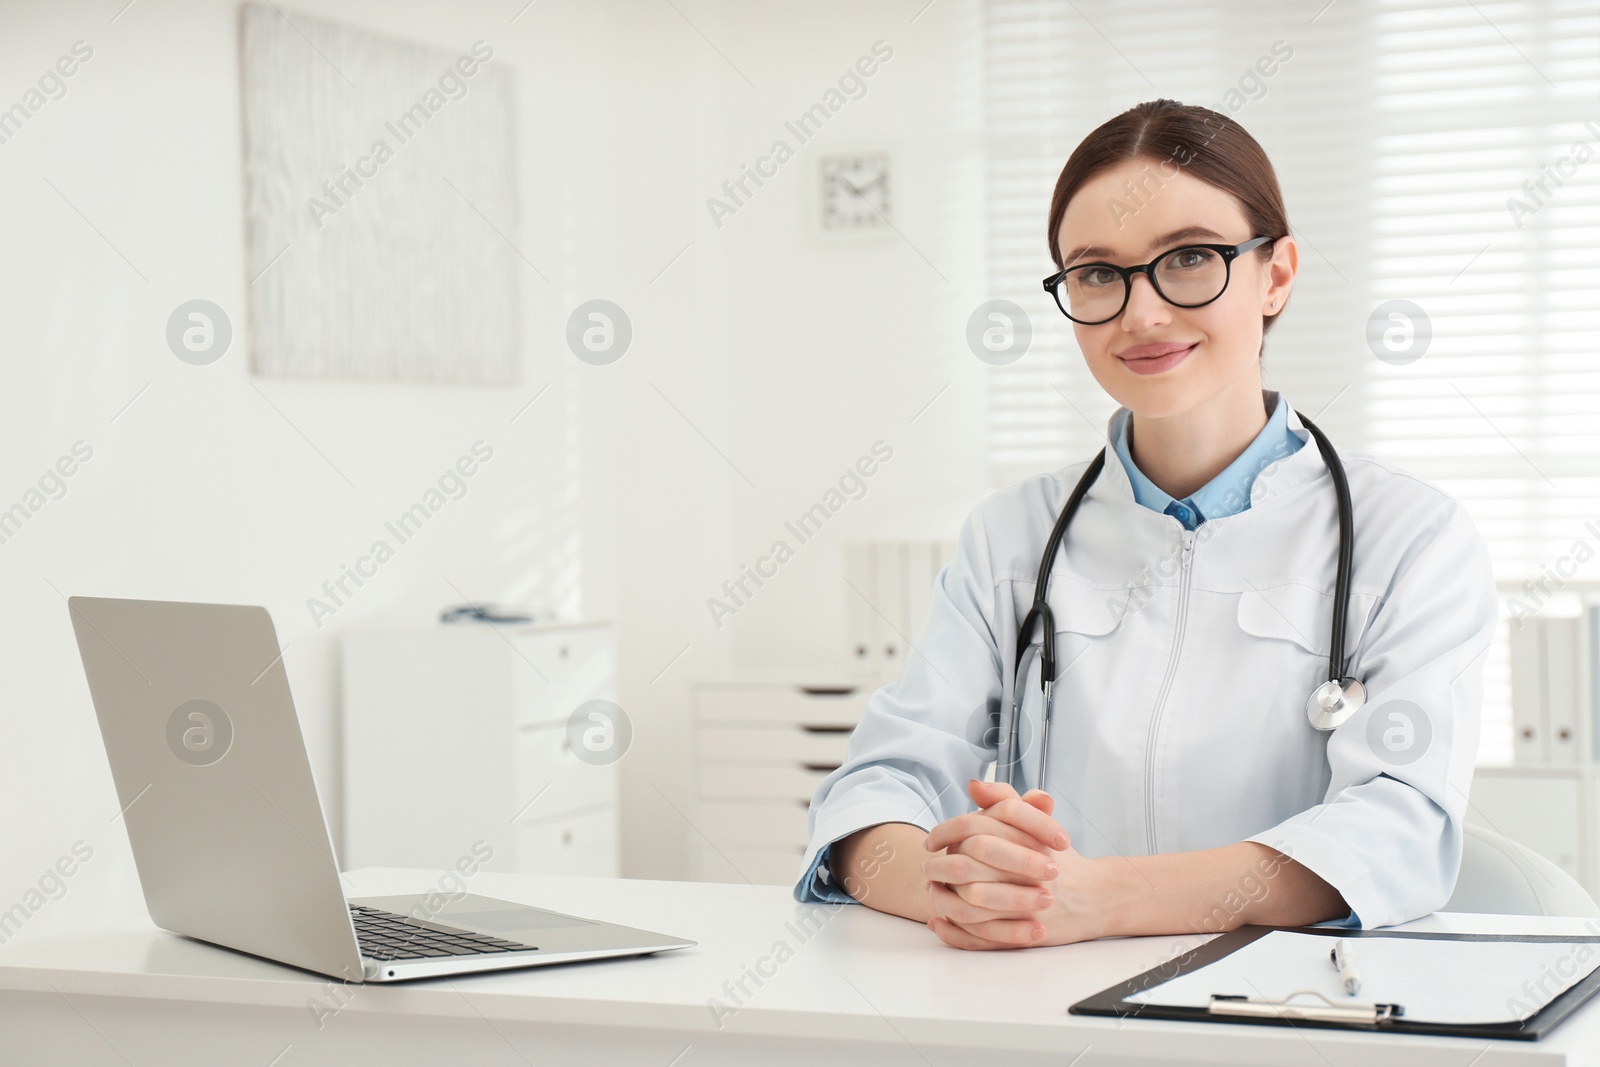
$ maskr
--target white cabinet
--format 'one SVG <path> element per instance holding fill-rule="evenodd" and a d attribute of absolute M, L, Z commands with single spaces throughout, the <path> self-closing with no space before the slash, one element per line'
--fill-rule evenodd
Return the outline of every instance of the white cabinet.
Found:
<path fill-rule="evenodd" d="M 514 831 L 518 870 L 551 874 L 616 876 L 616 859 L 618 843 L 618 829 L 614 809 L 604 809 L 534 823 L 518 824 Z"/>
<path fill-rule="evenodd" d="M 1466 821 L 1486 827 L 1531 848 L 1572 875 L 1590 894 L 1600 900 L 1600 864 L 1597 859 L 1594 837 L 1600 818 L 1600 786 L 1592 769 L 1576 767 L 1520 767 L 1482 766 L 1475 768 Z"/>
<path fill-rule="evenodd" d="M 806 841 L 808 804 L 819 782 L 843 761 L 849 736 L 861 716 L 868 696 L 882 682 L 796 682 L 755 678 L 697 682 L 693 687 L 693 776 L 695 811 L 690 837 L 692 879 L 790 885 L 797 879 Z"/>
<path fill-rule="evenodd" d="M 1498 634 L 1506 649 L 1512 722 L 1511 766 L 1477 766 L 1470 798 L 1468 820 L 1503 834 L 1533 849 L 1567 871 L 1593 896 L 1600 900 L 1600 769 L 1595 750 L 1600 707 L 1597 703 L 1596 665 L 1600 658 L 1600 583 L 1567 580 L 1552 595 L 1537 587 L 1500 583 L 1511 615 Z"/>
<path fill-rule="evenodd" d="M 611 626 L 596 624 L 518 627 L 460 624 L 425 630 L 352 632 L 343 641 L 343 861 L 346 866 L 451 867 L 481 838 L 495 849 L 488 870 L 617 876 L 617 765 L 595 757 L 580 760 L 568 743 L 568 719 L 589 700 L 615 700 L 616 661 Z"/>

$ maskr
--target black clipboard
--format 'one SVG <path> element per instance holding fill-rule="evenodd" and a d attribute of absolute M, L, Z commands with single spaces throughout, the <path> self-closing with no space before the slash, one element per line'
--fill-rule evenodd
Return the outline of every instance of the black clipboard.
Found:
<path fill-rule="evenodd" d="M 1501 941 L 1600 944 L 1600 935 L 1555 935 L 1480 934 L 1320 927 L 1246 925 L 1223 934 L 1144 973 L 1069 1006 L 1069 1014 L 1269 1025 L 1535 1041 L 1546 1035 L 1600 989 L 1600 962 L 1585 977 L 1524 1020 L 1489 1024 L 1444 1024 L 1410 1019 L 1400 1015 L 1376 1021 L 1351 1022 L 1328 1019 L 1258 1015 L 1217 1014 L 1206 1008 L 1153 1005 L 1125 1000 L 1127 996 L 1158 985 L 1220 959 L 1275 930 L 1342 938 L 1392 937 L 1470 941 Z"/>

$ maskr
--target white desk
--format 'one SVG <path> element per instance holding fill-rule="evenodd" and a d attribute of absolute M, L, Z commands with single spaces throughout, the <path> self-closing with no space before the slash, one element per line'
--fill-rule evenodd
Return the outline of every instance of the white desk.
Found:
<path fill-rule="evenodd" d="M 484 873 L 471 879 L 471 891 L 696 939 L 697 947 L 655 956 L 381 986 L 330 986 L 316 976 L 167 934 L 145 924 L 19 942 L 0 948 L 0 1063 L 184 1067 L 189 1064 L 253 1065 L 467 1063 L 476 1065 L 625 1064 L 665 1067 L 763 1063 L 938 1067 L 987 1063 L 1064 1065 L 1173 1063 L 1489 1067 L 1507 1064 L 1590 1064 L 1600 1061 L 1600 1002 L 1591 1002 L 1542 1042 L 1499 1042 L 1226 1024 L 1070 1016 L 1066 1006 L 1200 943 L 1205 936 L 1120 939 L 1006 952 L 967 952 L 947 947 L 922 926 L 857 906 L 819 907 L 820 927 L 807 939 L 788 926 L 813 908 L 793 903 L 786 887 Z M 1588 934 L 1584 920 L 1460 915 L 1433 915 L 1407 928 Z M 436 873 L 374 868 L 347 876 L 359 895 L 428 891 Z M 757 965 L 772 975 L 718 1029 L 707 1001 Z M 309 1004 L 320 995 L 328 1008 L 344 1003 L 320 1028 Z M 782 941 L 793 954 L 780 963 L 760 962 Z"/>

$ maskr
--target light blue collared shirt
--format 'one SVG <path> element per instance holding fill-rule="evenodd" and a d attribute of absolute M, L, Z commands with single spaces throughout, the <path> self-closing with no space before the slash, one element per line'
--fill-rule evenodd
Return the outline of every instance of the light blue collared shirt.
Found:
<path fill-rule="evenodd" d="M 1293 454 L 1305 444 L 1287 425 L 1288 406 L 1277 392 L 1269 392 L 1273 407 L 1265 426 L 1240 455 L 1208 483 L 1180 502 L 1152 483 L 1134 464 L 1128 442 L 1130 413 L 1120 413 L 1114 443 L 1115 451 L 1127 471 L 1137 503 L 1152 510 L 1171 515 L 1190 531 L 1206 520 L 1236 514 L 1249 508 L 1251 489 L 1257 475 L 1273 462 Z M 858 902 L 833 879 L 828 863 L 832 844 L 822 848 L 798 883 L 801 902 L 850 904 Z M 1357 928 L 1362 924 L 1353 909 L 1346 918 L 1315 924 L 1321 926 Z"/>
<path fill-rule="evenodd" d="M 1268 393 L 1275 401 L 1266 424 L 1249 446 L 1221 472 L 1189 497 L 1179 502 L 1155 485 L 1133 462 L 1129 443 L 1130 413 L 1119 414 L 1114 447 L 1128 475 L 1137 502 L 1147 508 L 1173 516 L 1187 529 L 1193 530 L 1204 520 L 1232 515 L 1249 508 L 1251 488 L 1258 473 L 1273 462 L 1291 455 L 1305 444 L 1287 425 L 1287 405 L 1278 393 Z"/>

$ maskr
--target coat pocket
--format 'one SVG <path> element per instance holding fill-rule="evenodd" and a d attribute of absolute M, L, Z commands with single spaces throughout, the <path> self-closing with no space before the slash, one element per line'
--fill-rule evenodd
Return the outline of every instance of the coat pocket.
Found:
<path fill-rule="evenodd" d="M 1124 628 L 1132 607 L 1131 590 L 1126 587 L 1107 588 L 1095 586 L 1078 578 L 1055 574 L 1052 579 L 1049 597 L 1053 614 L 1057 682 L 1077 665 L 1098 664 L 1098 670 L 1114 672 L 1114 664 L 1129 653 L 1114 636 Z"/>
<path fill-rule="evenodd" d="M 1289 642 L 1310 653 L 1325 658 L 1329 655 L 1334 599 L 1332 593 L 1302 584 L 1291 583 L 1277 586 L 1246 589 L 1238 595 L 1237 620 L 1240 630 L 1258 637 Z M 1347 668 L 1363 634 L 1375 598 L 1375 594 L 1351 592 L 1346 623 L 1344 649 Z"/>
<path fill-rule="evenodd" d="M 1127 615 L 1131 591 L 1128 587 L 1108 588 L 1097 587 L 1079 578 L 1056 572 L 1051 578 L 1049 598 L 1056 633 L 1073 633 L 1097 637 L 1106 635 L 1118 629 Z"/>

